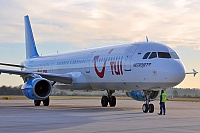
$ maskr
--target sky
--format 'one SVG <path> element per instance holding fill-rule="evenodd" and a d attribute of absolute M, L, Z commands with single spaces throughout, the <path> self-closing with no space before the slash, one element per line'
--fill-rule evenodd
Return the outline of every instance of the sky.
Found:
<path fill-rule="evenodd" d="M 114 45 L 136 42 L 145 41 L 145 36 L 148 36 L 150 42 L 152 41 L 164 43 L 174 49 L 181 59 L 187 72 L 191 72 L 193 68 L 198 71 L 200 71 L 200 21 L 200 0 L 116 0 L 46 0 L 0 0 L 0 62 L 20 64 L 25 58 L 24 19 L 24 15 L 29 15 L 38 51 L 42 55 L 47 55 L 72 51 L 103 46 Z M 200 88 L 200 73 L 194 77 L 191 75 L 187 75 L 184 81 L 176 87 L 189 88 Z M 15 86 L 23 84 L 22 79 L 18 76 L 13 76 L 4 74 L 0 74 L 0 85 Z M 0 68 L 8 68 L 6 67 L 0 66 Z"/>

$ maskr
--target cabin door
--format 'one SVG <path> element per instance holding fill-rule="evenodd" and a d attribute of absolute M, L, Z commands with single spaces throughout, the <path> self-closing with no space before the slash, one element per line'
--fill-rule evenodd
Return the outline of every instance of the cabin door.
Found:
<path fill-rule="evenodd" d="M 125 58 L 124 69 L 126 71 L 131 71 L 131 67 L 132 69 L 131 65 L 132 67 L 131 63 L 133 56 L 135 52 L 138 47 L 138 45 L 134 45 L 136 44 L 132 45 L 129 47 L 128 47 Z"/>

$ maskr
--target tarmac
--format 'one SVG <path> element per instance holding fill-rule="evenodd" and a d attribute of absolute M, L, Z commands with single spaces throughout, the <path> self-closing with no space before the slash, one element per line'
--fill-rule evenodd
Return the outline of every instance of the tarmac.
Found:
<path fill-rule="evenodd" d="M 143 103 L 138 101 L 130 100 L 117 100 L 117 107 L 100 107 L 100 100 L 92 99 L 94 100 L 51 100 L 50 106 L 46 107 L 42 106 L 36 107 L 33 106 L 33 100 L 0 100 L 0 132 L 3 133 L 59 133 L 120 133 L 166 133 L 179 133 L 200 133 L 200 102 L 176 102 L 170 101 L 166 103 L 167 111 L 166 115 L 156 115 L 159 111 L 159 106 L 158 101 L 151 102 L 155 105 L 155 113 L 143 113 L 141 108 Z"/>

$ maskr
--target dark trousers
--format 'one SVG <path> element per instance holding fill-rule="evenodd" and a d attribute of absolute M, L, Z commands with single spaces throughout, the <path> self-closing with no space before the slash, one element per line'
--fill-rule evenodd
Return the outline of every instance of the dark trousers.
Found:
<path fill-rule="evenodd" d="M 165 102 L 161 102 L 160 105 L 160 114 L 162 114 L 162 111 L 164 115 L 166 111 L 165 106 Z"/>

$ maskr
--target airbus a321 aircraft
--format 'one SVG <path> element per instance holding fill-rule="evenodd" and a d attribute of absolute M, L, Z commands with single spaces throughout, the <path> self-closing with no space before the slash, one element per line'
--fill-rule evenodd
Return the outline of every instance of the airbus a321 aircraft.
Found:
<path fill-rule="evenodd" d="M 19 65 L 2 63 L 0 65 L 3 65 L 22 68 L 19 70 L 0 69 L 0 73 L 4 73 L 20 75 L 24 79 L 24 84 L 21 89 L 26 97 L 35 101 L 34 102 L 35 106 L 40 106 L 42 101 L 44 106 L 49 106 L 49 97 L 51 94 L 53 86 L 58 89 L 83 90 L 95 91 L 98 90 L 106 90 L 108 95 L 102 97 L 101 101 L 102 107 L 107 107 L 108 103 L 112 107 L 116 106 L 116 97 L 112 95 L 116 90 L 125 90 L 130 97 L 136 100 L 143 101 L 145 102 L 142 108 L 143 112 L 154 113 L 154 105 L 149 102 L 155 100 L 158 96 L 161 89 L 172 87 L 182 82 L 186 75 L 184 67 L 175 51 L 164 44 L 153 42 L 139 42 L 128 44 L 90 49 L 48 56 L 39 56 L 36 47 L 28 15 L 25 18 L 25 27 L 26 49 L 26 60 Z"/>

